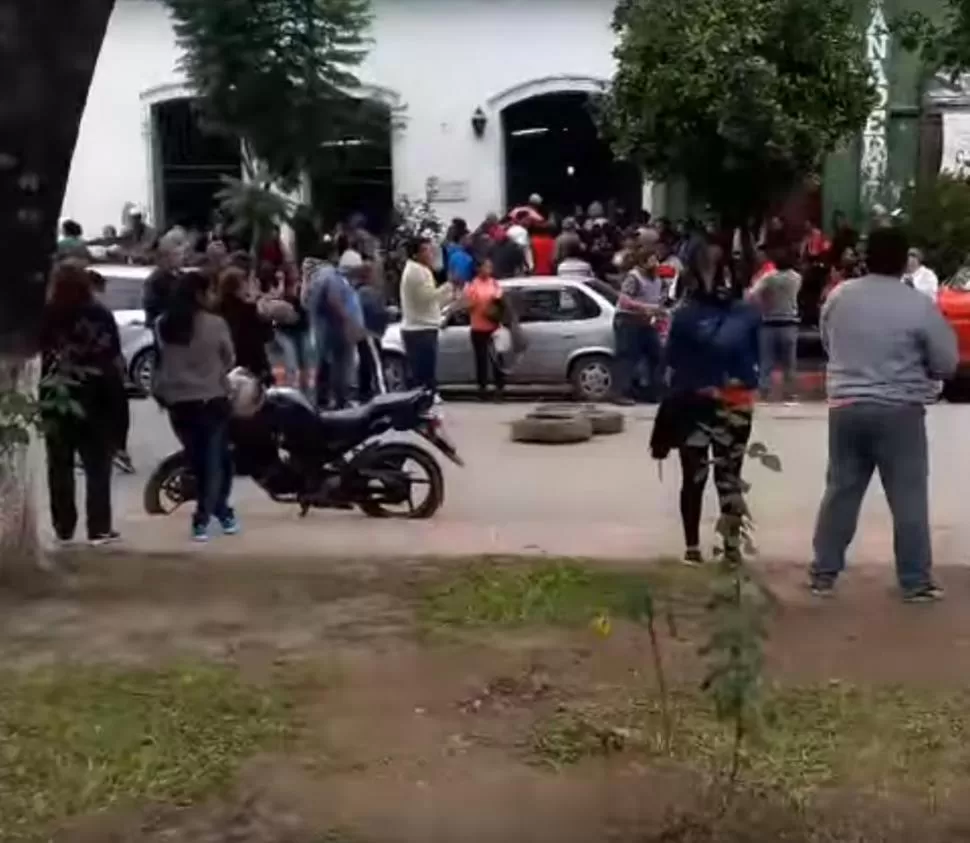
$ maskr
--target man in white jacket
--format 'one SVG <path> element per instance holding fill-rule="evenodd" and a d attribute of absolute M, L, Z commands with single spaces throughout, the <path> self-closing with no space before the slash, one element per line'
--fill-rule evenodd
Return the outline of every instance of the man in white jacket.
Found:
<path fill-rule="evenodd" d="M 923 254 L 919 249 L 913 248 L 909 250 L 906 272 L 903 278 L 903 282 L 935 301 L 939 290 L 939 279 L 934 271 L 923 263 Z"/>
<path fill-rule="evenodd" d="M 448 282 L 440 287 L 436 285 L 432 267 L 434 263 L 434 246 L 429 238 L 417 238 L 408 244 L 408 259 L 402 273 L 400 295 L 402 317 L 401 330 L 408 368 L 408 385 L 412 388 L 422 387 L 437 393 L 436 369 L 437 365 L 438 335 L 442 319 L 441 306 L 454 297 L 454 287 Z"/>

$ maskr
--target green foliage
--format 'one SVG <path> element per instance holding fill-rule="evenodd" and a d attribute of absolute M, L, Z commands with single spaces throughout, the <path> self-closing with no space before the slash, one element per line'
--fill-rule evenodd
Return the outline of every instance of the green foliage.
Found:
<path fill-rule="evenodd" d="M 919 10 L 910 10 L 899 15 L 891 24 L 892 30 L 899 36 L 904 47 L 918 53 L 930 71 L 946 70 L 955 79 L 970 69 L 970 0 L 946 0 L 943 15 L 936 19 Z"/>
<path fill-rule="evenodd" d="M 343 139 L 358 128 L 361 109 L 360 102 L 353 95 L 360 85 L 353 71 L 366 56 L 366 34 L 371 18 L 368 0 L 166 0 L 175 20 L 177 38 L 185 53 L 183 69 L 199 96 L 205 116 L 217 130 L 245 139 L 257 159 L 265 162 L 273 176 L 288 185 L 295 184 L 301 173 L 312 169 L 320 157 L 326 155 L 326 142 Z"/>
<path fill-rule="evenodd" d="M 574 560 L 556 560 L 533 565 L 507 564 L 485 558 L 425 595 L 423 611 L 425 621 L 437 627 L 515 626 L 535 624 L 585 625 L 598 615 L 619 617 L 640 621 L 646 610 L 648 599 L 651 613 L 657 599 L 667 600 L 672 592 L 695 596 L 700 603 L 707 584 L 693 572 L 676 565 L 652 564 L 637 572 L 622 572 L 587 567 Z"/>
<path fill-rule="evenodd" d="M 765 618 L 769 603 L 764 592 L 751 575 L 743 553 L 754 553 L 753 526 L 745 496 L 748 487 L 739 475 L 722 478 L 718 491 L 726 502 L 717 524 L 723 547 L 709 601 L 710 637 L 700 651 L 707 661 L 707 670 L 702 686 L 712 699 L 718 719 L 732 724 L 733 746 L 727 777 L 730 794 L 739 776 L 745 742 L 758 721 L 763 663 L 763 647 L 767 634 Z M 767 469 L 777 472 L 782 470 L 781 459 L 760 442 L 735 444 L 725 461 L 725 465 L 735 465 L 745 456 L 757 460 Z M 731 443 L 731 427 L 750 424 L 749 417 L 727 409 L 719 413 L 715 425 L 704 433 L 714 442 Z"/>
<path fill-rule="evenodd" d="M 38 397 L 18 388 L 0 389 L 0 459 L 13 450 L 28 446 L 32 432 L 44 432 L 44 419 L 57 415 L 83 415 L 83 409 L 70 393 L 71 379 L 58 375 L 50 375 L 41 380 Z"/>
<path fill-rule="evenodd" d="M 3 675 L 0 690 L 0 839 L 7 841 L 48 839 L 49 826 L 71 817 L 144 800 L 186 804 L 230 783 L 241 761 L 259 749 L 284 737 L 290 727 L 285 706 L 277 694 L 247 685 L 229 668 L 195 667 L 157 671 L 74 667 L 53 672 Z"/>
<path fill-rule="evenodd" d="M 821 793 L 831 795 L 836 787 L 853 792 L 918 795 L 933 803 L 960 788 L 970 756 L 970 693 L 965 689 L 857 686 L 831 681 L 821 685 L 787 687 L 765 683 L 757 732 L 743 747 L 744 790 L 778 795 L 795 806 L 818 806 L 810 801 Z M 535 759 L 557 767 L 620 751 L 635 757 L 668 757 L 661 740 L 662 713 L 655 695 L 629 699 L 614 693 L 608 702 L 570 701 L 535 723 L 528 746 Z M 718 719 L 705 698 L 695 690 L 675 689 L 670 696 L 677 718 L 677 738 L 669 755 L 704 775 L 725 768 L 735 752 L 732 726 Z M 852 836 L 852 840 L 873 840 L 878 838 Z"/>
<path fill-rule="evenodd" d="M 861 32 L 854 21 L 852 0 L 643 0 L 621 0 L 613 22 L 620 40 L 615 52 L 618 65 L 604 108 L 603 126 L 619 155 L 634 160 L 655 178 L 685 177 L 693 193 L 707 200 L 725 221 L 736 222 L 760 215 L 774 201 L 783 197 L 821 167 L 823 158 L 863 125 L 876 99 Z"/>
<path fill-rule="evenodd" d="M 944 281 L 965 265 L 970 254 L 970 178 L 941 172 L 935 180 L 918 186 L 908 191 L 904 197 L 904 204 L 907 220 L 907 233 L 912 244 L 921 248 L 925 255 L 925 262 L 935 270 Z"/>
<path fill-rule="evenodd" d="M 223 186 L 217 193 L 215 197 L 227 218 L 231 220 L 231 233 L 237 236 L 246 236 L 256 249 L 265 235 L 269 233 L 274 225 L 290 220 L 296 208 L 296 203 L 273 188 L 272 179 L 268 171 L 261 166 L 250 180 L 222 176 Z"/>

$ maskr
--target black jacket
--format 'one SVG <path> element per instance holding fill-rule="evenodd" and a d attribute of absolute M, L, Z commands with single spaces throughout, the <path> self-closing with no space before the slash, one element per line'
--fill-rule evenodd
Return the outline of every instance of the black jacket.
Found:
<path fill-rule="evenodd" d="M 156 268 L 145 281 L 143 292 L 143 308 L 145 312 L 146 325 L 152 328 L 166 310 L 178 273 L 172 270 Z"/>
<path fill-rule="evenodd" d="M 222 304 L 219 312 L 228 324 L 235 352 L 236 365 L 246 368 L 264 381 L 271 378 L 271 370 L 266 347 L 273 338 L 273 329 L 271 324 L 260 316 L 255 303 L 236 298 L 232 298 Z"/>

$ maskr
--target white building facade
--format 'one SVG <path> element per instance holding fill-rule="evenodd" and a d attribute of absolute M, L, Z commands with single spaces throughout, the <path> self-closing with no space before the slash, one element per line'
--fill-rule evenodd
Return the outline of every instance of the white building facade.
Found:
<path fill-rule="evenodd" d="M 562 92 L 598 93 L 612 75 L 614 36 L 611 25 L 614 0 L 373 0 L 372 48 L 359 74 L 366 93 L 387 103 L 392 109 L 391 151 L 394 196 L 424 197 L 430 184 L 436 186 L 441 215 L 477 221 L 490 211 L 506 208 L 502 109 L 537 95 Z M 117 0 L 94 76 L 75 151 L 62 216 L 76 219 L 92 234 L 108 224 L 119 226 L 123 205 L 134 202 L 155 220 L 159 196 L 157 146 L 151 115 L 152 105 L 191 94 L 178 67 L 179 53 L 165 5 L 159 0 Z M 480 135 L 473 129 L 472 117 L 480 108 L 487 121 Z M 651 190 L 644 192 L 649 208 Z"/>

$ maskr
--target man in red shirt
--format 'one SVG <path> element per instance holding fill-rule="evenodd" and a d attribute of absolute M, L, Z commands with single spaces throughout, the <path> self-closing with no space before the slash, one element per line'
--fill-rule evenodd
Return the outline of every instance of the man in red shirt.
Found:
<path fill-rule="evenodd" d="M 547 222 L 536 223 L 532 230 L 531 243 L 534 267 L 534 275 L 539 276 L 551 276 L 555 274 L 554 262 L 556 246 L 556 242 L 552 228 Z"/>

